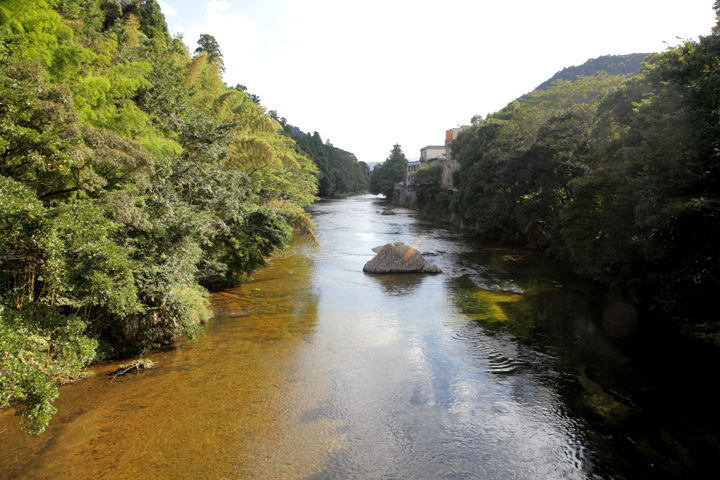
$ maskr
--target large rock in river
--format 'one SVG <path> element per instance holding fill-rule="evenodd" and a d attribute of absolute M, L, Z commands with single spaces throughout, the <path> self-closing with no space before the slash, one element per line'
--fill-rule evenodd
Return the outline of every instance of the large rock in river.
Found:
<path fill-rule="evenodd" d="M 401 243 L 390 243 L 383 246 L 376 247 L 371 249 L 378 254 L 363 266 L 363 272 L 374 273 L 443 273 L 438 267 L 428 262 L 414 247 Z"/>

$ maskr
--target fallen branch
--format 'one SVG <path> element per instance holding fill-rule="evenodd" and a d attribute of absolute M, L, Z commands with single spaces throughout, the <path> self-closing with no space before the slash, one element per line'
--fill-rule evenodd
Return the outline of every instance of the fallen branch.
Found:
<path fill-rule="evenodd" d="M 132 372 L 137 373 L 142 370 L 154 368 L 155 363 L 150 360 L 144 359 L 137 359 L 126 365 L 122 365 L 115 371 L 110 373 L 113 377 L 111 381 L 114 381 L 115 378 L 120 375 L 124 375 Z"/>

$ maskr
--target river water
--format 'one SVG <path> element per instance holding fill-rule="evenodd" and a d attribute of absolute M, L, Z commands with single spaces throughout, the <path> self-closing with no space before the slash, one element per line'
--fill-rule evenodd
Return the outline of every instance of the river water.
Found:
<path fill-rule="evenodd" d="M 45 434 L 35 437 L 21 433 L 11 411 L 0 412 L 0 478 L 42 479 L 148 478 L 269 479 L 561 479 L 706 478 L 700 473 L 720 455 L 719 421 L 713 389 L 718 380 L 716 351 L 670 334 L 645 318 L 639 321 L 632 306 L 552 262 L 524 251 L 473 243 L 461 234 L 420 222 L 411 211 L 387 205 L 372 195 L 318 203 L 312 207 L 319 247 L 301 241 L 242 286 L 212 295 L 217 315 L 206 327 L 206 335 L 150 354 L 158 367 L 137 375 L 109 378 L 118 362 L 96 365 L 95 377 L 63 388 L 56 404 L 59 410 Z M 375 246 L 398 241 L 413 244 L 444 272 L 437 275 L 367 275 L 361 270 Z"/>

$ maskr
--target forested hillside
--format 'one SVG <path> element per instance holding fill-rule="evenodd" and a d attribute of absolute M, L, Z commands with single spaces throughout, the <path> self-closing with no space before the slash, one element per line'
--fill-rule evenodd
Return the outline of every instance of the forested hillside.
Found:
<path fill-rule="evenodd" d="M 296 141 L 299 152 L 312 160 L 318 168 L 318 195 L 322 197 L 335 197 L 369 190 L 370 172 L 368 165 L 364 162 L 359 162 L 353 153 L 337 148 L 328 141 L 324 142 L 318 133 L 307 134 L 292 126 L 286 125 L 285 130 Z"/>
<path fill-rule="evenodd" d="M 476 117 L 472 127 L 462 132 L 451 148 L 462 164 L 454 182 L 460 191 L 445 204 L 446 210 L 460 218 L 466 227 L 488 238 L 519 243 L 544 251 L 573 265 L 578 272 L 631 295 L 636 302 L 658 313 L 701 324 L 714 321 L 712 299 L 720 280 L 720 262 L 717 254 L 720 235 L 720 90 L 720 27 L 710 34 L 647 58 L 638 76 L 630 78 L 600 74 L 569 82 L 560 80 L 544 90 L 537 90 L 486 118 Z"/>
<path fill-rule="evenodd" d="M 591 76 L 601 71 L 614 76 L 629 76 L 638 74 L 644 60 L 648 57 L 649 53 L 637 53 L 625 55 L 607 55 L 589 60 L 581 65 L 568 67 L 558 72 L 549 79 L 538 86 L 535 90 L 543 90 L 548 88 L 558 80 L 573 81 L 583 76 Z"/>
<path fill-rule="evenodd" d="M 0 5 L 0 408 L 17 400 L 29 431 L 41 432 L 51 417 L 58 384 L 78 376 L 85 365 L 99 357 L 129 355 L 169 342 L 182 333 L 191 337 L 211 314 L 204 287 L 234 283 L 244 274 L 255 271 L 290 239 L 293 227 L 309 231 L 312 223 L 303 208 L 315 200 L 317 167 L 298 151 L 295 143 L 242 86 L 229 87 L 222 81 L 223 55 L 212 35 L 203 35 L 192 55 L 179 38 L 171 38 L 156 0 L 1 0 Z"/>

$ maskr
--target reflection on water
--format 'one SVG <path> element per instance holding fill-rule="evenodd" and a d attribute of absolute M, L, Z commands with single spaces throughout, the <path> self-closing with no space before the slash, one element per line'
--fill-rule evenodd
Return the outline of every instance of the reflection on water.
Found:
<path fill-rule="evenodd" d="M 368 277 L 372 278 L 379 287 L 387 294 L 393 296 L 411 295 L 421 284 L 427 275 L 412 273 L 408 274 L 367 274 Z"/>
<path fill-rule="evenodd" d="M 57 404 L 60 411 L 45 435 L 32 438 L 19 433 L 12 412 L 0 412 L 0 478 L 298 478 L 327 479 L 406 478 L 569 479 L 692 477 L 720 453 L 717 440 L 718 415 L 707 386 L 713 363 L 701 359 L 690 368 L 675 360 L 688 354 L 679 340 L 643 332 L 636 314 L 623 298 L 610 296 L 551 262 L 523 251 L 470 243 L 462 235 L 419 222 L 411 211 L 382 204 L 373 196 L 362 196 L 313 205 L 320 248 L 298 245 L 242 286 L 212 295 L 218 317 L 207 326 L 207 336 L 150 355 L 159 367 L 143 374 L 108 380 L 115 364 L 98 365 L 96 378 L 63 388 Z M 414 245 L 445 273 L 439 275 L 371 275 L 361 272 L 376 246 L 399 241 Z"/>

